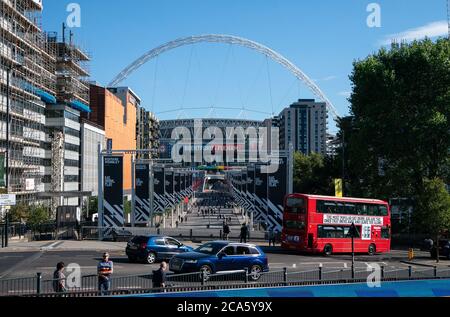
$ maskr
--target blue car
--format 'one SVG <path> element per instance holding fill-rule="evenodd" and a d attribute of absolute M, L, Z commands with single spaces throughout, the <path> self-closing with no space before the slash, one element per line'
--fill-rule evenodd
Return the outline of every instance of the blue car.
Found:
<path fill-rule="evenodd" d="M 175 255 L 171 260 L 169 264 L 169 268 L 172 272 L 177 273 L 203 272 L 206 274 L 212 274 L 227 271 L 241 270 L 246 269 L 250 275 L 252 279 L 258 279 L 261 273 L 269 270 L 267 257 L 261 249 L 256 245 L 244 243 L 237 243 L 226 241 L 214 241 L 202 245 L 191 252 L 184 253 Z"/>
<path fill-rule="evenodd" d="M 148 264 L 152 264 L 158 261 L 167 260 L 178 254 L 188 252 L 194 249 L 188 246 L 187 246 L 173 238 L 165 236 L 134 236 L 128 243 L 126 249 L 126 254 L 130 262 L 143 261 Z"/>

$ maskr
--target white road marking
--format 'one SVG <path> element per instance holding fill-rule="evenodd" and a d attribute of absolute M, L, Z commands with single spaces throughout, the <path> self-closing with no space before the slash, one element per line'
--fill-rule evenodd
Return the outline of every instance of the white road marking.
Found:
<path fill-rule="evenodd" d="M 348 268 L 347 263 L 344 262 L 344 268 Z"/>

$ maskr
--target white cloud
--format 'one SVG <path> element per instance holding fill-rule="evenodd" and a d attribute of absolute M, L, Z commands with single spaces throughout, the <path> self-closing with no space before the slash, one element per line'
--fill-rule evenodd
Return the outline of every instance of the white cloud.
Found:
<path fill-rule="evenodd" d="M 380 41 L 381 45 L 390 45 L 393 41 L 397 42 L 417 40 L 422 39 L 426 37 L 432 38 L 440 36 L 446 36 L 448 33 L 448 25 L 447 21 L 436 21 L 420 27 L 409 29 L 405 31 L 400 33 L 387 35 L 382 41 Z"/>
<path fill-rule="evenodd" d="M 351 95 L 351 91 L 342 91 L 337 94 L 340 96 L 341 96 L 349 98 Z"/>

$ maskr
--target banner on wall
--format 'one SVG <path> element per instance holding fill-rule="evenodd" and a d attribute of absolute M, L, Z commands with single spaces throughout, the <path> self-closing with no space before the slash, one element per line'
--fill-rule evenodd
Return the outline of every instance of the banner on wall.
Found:
<path fill-rule="evenodd" d="M 135 213 L 134 215 L 135 223 L 148 223 L 150 216 L 150 168 L 149 164 L 141 164 L 139 163 L 135 165 Z"/>
<path fill-rule="evenodd" d="M 102 226 L 107 227 L 120 227 L 124 225 L 124 215 L 123 192 L 123 156 L 105 156 L 103 159 L 104 176 L 103 187 L 104 194 L 103 195 L 104 199 L 103 222 Z"/>

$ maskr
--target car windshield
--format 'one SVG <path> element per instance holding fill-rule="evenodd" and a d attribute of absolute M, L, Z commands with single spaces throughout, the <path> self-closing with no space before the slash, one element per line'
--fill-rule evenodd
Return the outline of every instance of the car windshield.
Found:
<path fill-rule="evenodd" d="M 197 252 L 206 254 L 213 255 L 217 254 L 225 245 L 220 243 L 207 243 L 201 246 L 194 250 Z"/>

